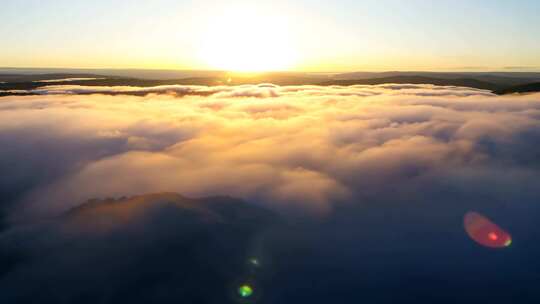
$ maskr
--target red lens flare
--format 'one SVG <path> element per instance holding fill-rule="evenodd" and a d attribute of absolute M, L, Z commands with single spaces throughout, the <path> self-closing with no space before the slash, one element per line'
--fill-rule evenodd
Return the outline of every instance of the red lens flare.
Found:
<path fill-rule="evenodd" d="M 464 226 L 467 233 L 471 239 L 484 246 L 492 248 L 502 248 L 510 246 L 512 242 L 512 239 L 510 234 L 491 221 L 487 217 L 475 212 L 468 212 L 464 217 Z"/>
<path fill-rule="evenodd" d="M 489 239 L 493 241 L 496 241 L 498 239 L 498 235 L 496 233 L 492 232 L 488 234 Z"/>

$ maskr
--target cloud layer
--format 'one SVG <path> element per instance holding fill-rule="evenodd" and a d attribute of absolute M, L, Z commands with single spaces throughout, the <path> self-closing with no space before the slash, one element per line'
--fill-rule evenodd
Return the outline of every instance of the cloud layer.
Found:
<path fill-rule="evenodd" d="M 538 179 L 538 141 L 540 137 L 540 95 L 499 96 L 477 89 L 423 85 L 390 85 L 375 86 L 327 87 L 311 86 L 283 87 L 264 85 L 229 87 L 205 87 L 181 86 L 148 88 L 52 86 L 42 89 L 53 95 L 2 98 L 0 105 L 0 140 L 7 149 L 2 150 L 2 169 L 13 173 L 0 182 L 2 192 L 9 193 L 25 185 L 11 197 L 19 199 L 17 208 L 32 213 L 57 213 L 91 198 L 139 194 L 160 191 L 172 191 L 195 197 L 218 194 L 235 196 L 281 209 L 299 210 L 322 214 L 331 210 L 333 204 L 341 202 L 362 203 L 380 195 L 404 195 L 416 190 L 423 191 L 426 183 L 449 183 L 459 191 L 466 191 L 471 182 L 483 187 L 494 187 L 506 193 L 533 189 Z M 120 93 L 142 91 L 146 96 L 106 95 L 65 95 L 77 93 Z"/>
<path fill-rule="evenodd" d="M 537 224 L 540 219 L 540 94 L 496 96 L 486 91 L 466 88 L 392 84 L 376 86 L 328 87 L 311 86 L 283 87 L 267 84 L 232 87 L 173 86 L 156 88 L 51 86 L 39 89 L 43 95 L 0 98 L 0 209 L 7 220 L 0 230 L 0 291 L 0 302 L 30 303 L 38 297 L 42 303 L 76 302 L 81 303 L 177 303 L 181 300 L 196 303 L 240 303 L 234 296 L 235 284 L 246 278 L 245 260 L 253 255 L 261 259 L 262 269 L 246 272 L 264 292 L 259 303 L 352 303 L 366 300 L 379 303 L 440 302 L 452 299 L 465 304 L 481 301 L 525 303 L 525 299 L 540 299 L 537 286 L 540 268 Z M 471 209 L 484 214 L 513 235 L 512 247 L 499 252 L 488 251 L 469 239 L 462 228 L 462 216 Z M 190 197 L 226 195 L 243 199 L 219 198 L 192 200 L 173 194 L 94 201 L 76 208 L 91 198 L 120 197 L 157 192 L 175 192 Z M 277 218 L 266 207 L 286 216 Z"/>

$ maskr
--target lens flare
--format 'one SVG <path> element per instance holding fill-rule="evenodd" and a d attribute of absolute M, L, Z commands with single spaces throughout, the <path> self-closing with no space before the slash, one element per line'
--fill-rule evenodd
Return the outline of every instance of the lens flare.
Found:
<path fill-rule="evenodd" d="M 484 246 L 492 248 L 502 248 L 510 246 L 512 242 L 511 235 L 484 216 L 475 212 L 468 212 L 464 217 L 464 226 L 467 233 L 471 239 Z"/>
<path fill-rule="evenodd" d="M 238 288 L 238 293 L 242 298 L 246 298 L 250 297 L 253 293 L 253 289 L 251 286 L 247 285 L 243 285 Z"/>
<path fill-rule="evenodd" d="M 260 264 L 259 260 L 255 258 L 252 258 L 249 260 L 249 264 L 255 267 L 259 267 L 260 265 Z"/>

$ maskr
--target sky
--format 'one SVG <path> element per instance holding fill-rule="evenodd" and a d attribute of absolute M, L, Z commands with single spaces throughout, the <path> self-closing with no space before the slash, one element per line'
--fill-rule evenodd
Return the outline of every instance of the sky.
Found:
<path fill-rule="evenodd" d="M 409 1 L 341 0 L 330 1 L 308 0 L 213 1 L 209 0 L 189 1 L 158 0 L 154 1 L 128 0 L 111 1 L 25 0 L 3 0 L 0 11 L 2 46 L 0 50 L 0 66 L 11 67 L 112 68 L 201 69 L 224 70 L 287 70 L 310 71 L 395 70 L 471 70 L 540 71 L 540 2 L 531 0 L 506 1 L 498 0 Z"/>

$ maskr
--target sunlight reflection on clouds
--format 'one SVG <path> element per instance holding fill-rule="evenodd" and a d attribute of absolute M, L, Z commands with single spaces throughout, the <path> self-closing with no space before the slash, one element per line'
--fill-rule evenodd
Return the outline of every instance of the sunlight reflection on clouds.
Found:
<path fill-rule="evenodd" d="M 16 158 L 25 153 L 58 153 L 45 158 L 64 168 L 44 183 L 38 183 L 26 192 L 20 208 L 35 213 L 55 213 L 94 197 L 120 196 L 162 191 L 173 191 L 194 197 L 221 194 L 244 198 L 283 210 L 306 210 L 315 214 L 325 214 L 338 202 L 361 203 L 388 190 L 391 184 L 396 195 L 420 188 L 426 181 L 449 180 L 475 167 L 475 182 L 493 183 L 494 176 L 483 176 L 484 172 L 492 172 L 510 184 L 521 182 L 523 188 L 531 185 L 530 176 L 536 176 L 533 143 L 540 138 L 540 94 L 499 96 L 477 89 L 423 85 L 388 85 L 339 87 L 299 86 L 281 87 L 267 84 L 232 87 L 173 86 L 154 88 L 51 86 L 40 89 L 49 96 L 3 97 L 0 104 L 0 141 L 25 133 L 25 143 L 12 142 L 15 153 L 4 152 L 3 158 Z M 31 151 L 31 143 L 47 137 L 39 151 Z M 35 171 L 45 166 L 35 157 Z M 512 172 L 522 180 L 508 177 L 501 172 Z M 123 95 L 135 91 L 144 92 L 144 96 Z M 79 93 L 93 95 L 70 95 Z"/>

